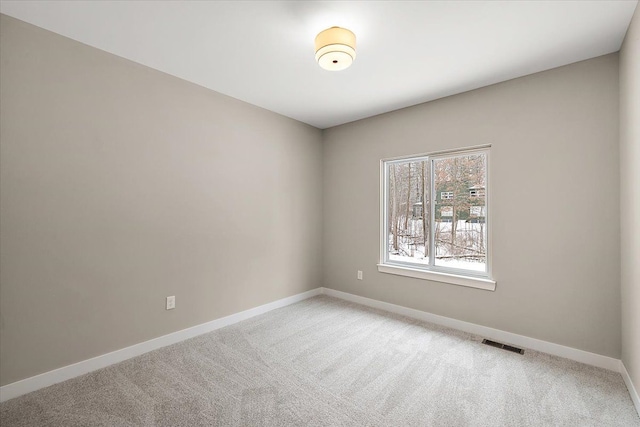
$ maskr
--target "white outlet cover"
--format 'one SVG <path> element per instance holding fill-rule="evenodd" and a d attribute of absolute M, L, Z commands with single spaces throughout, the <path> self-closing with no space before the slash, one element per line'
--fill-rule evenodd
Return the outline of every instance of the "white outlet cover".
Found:
<path fill-rule="evenodd" d="M 166 308 L 167 310 L 174 309 L 175 307 L 175 296 L 170 296 L 166 298 Z"/>

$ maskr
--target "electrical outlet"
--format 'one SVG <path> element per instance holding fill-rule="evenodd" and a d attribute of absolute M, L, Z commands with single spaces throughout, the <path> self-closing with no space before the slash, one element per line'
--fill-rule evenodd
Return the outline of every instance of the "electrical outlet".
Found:
<path fill-rule="evenodd" d="M 357 279 L 359 280 L 363 280 L 363 272 L 359 270 L 358 272 L 357 270 Z"/>
<path fill-rule="evenodd" d="M 175 296 L 168 296 L 166 299 L 166 310 L 170 310 L 175 308 Z"/>

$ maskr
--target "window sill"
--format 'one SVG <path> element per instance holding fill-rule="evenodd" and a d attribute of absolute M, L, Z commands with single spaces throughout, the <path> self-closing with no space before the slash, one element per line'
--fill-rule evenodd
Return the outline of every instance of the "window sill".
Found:
<path fill-rule="evenodd" d="M 432 271 L 427 271 L 408 267 L 385 264 L 378 264 L 378 271 L 383 273 L 392 274 L 440 282 L 486 290 L 495 291 L 496 285 L 496 281 L 485 278 L 458 275 Z"/>

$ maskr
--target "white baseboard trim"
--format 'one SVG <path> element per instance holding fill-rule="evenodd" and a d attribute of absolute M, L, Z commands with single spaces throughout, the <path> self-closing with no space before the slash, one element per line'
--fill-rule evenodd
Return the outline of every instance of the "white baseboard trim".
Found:
<path fill-rule="evenodd" d="M 0 403 L 25 394 L 111 365 L 178 342 L 225 327 L 264 313 L 295 303 L 322 293 L 322 288 L 318 288 L 285 298 L 240 312 L 202 324 L 172 333 L 118 350 L 44 373 L 0 387 Z"/>
<path fill-rule="evenodd" d="M 640 397 L 638 393 L 624 364 L 621 360 L 620 363 L 620 372 L 624 380 L 632 400 L 634 404 L 639 416 L 640 416 Z"/>
<path fill-rule="evenodd" d="M 621 374 L 636 410 L 640 417 L 640 397 L 634 385 L 626 368 L 621 360 L 557 344 L 471 323 L 414 309 L 327 288 L 322 288 L 323 294 L 363 305 L 413 318 L 458 330 L 489 338 L 493 340 L 546 353 L 617 372 Z"/>
<path fill-rule="evenodd" d="M 497 341 L 542 352 L 576 361 L 590 365 L 618 372 L 620 371 L 620 360 L 605 356 L 529 337 L 471 323 L 410 308 L 364 297 L 327 288 L 323 288 L 323 294 L 364 305 L 432 323 L 481 336 Z"/>
<path fill-rule="evenodd" d="M 0 387 L 0 403 L 28 393 L 111 365 L 175 343 L 225 327 L 278 308 L 284 307 L 320 294 L 324 294 L 363 305 L 406 316 L 482 336 L 498 341 L 535 350 L 618 372 L 622 375 L 636 409 L 640 415 L 640 398 L 622 361 L 612 358 L 544 341 L 434 314 L 356 295 L 327 288 L 318 288 L 282 299 L 186 329 L 172 333 L 99 356 L 28 378 Z"/>

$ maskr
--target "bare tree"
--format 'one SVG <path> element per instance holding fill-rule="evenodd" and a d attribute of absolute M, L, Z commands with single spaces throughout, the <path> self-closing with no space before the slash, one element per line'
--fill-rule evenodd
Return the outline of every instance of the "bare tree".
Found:
<path fill-rule="evenodd" d="M 404 220 L 404 234 L 408 234 L 408 222 L 410 214 L 411 207 L 412 207 L 410 198 L 411 194 L 411 163 L 408 163 L 408 176 L 406 186 L 407 193 L 406 202 L 406 212 Z"/>

